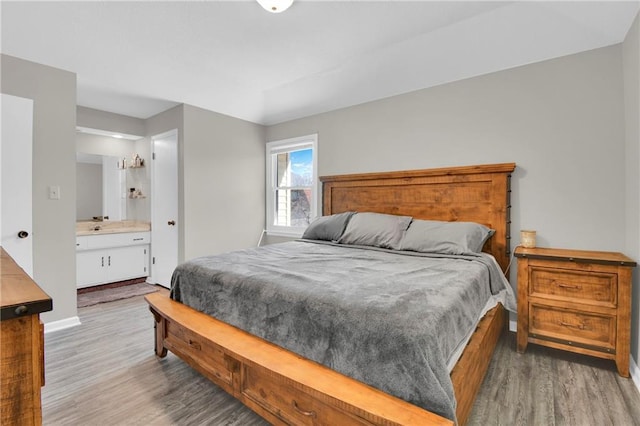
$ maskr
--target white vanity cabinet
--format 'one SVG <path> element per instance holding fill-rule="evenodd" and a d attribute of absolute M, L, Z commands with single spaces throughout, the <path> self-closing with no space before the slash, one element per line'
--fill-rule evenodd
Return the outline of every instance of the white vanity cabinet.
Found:
<path fill-rule="evenodd" d="M 79 288 L 143 277 L 149 276 L 149 254 L 150 232 L 134 232 L 130 233 L 121 233 L 77 236 L 77 287 Z"/>

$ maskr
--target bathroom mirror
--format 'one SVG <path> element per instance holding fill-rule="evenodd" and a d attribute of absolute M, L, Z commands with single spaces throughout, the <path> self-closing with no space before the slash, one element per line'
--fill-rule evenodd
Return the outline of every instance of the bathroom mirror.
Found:
<path fill-rule="evenodd" d="M 126 198 L 122 195 L 126 193 L 125 171 L 117 168 L 119 157 L 82 153 L 77 153 L 76 170 L 77 193 L 76 210 L 76 221 L 91 220 L 95 217 L 107 217 L 111 220 L 126 220 Z"/>

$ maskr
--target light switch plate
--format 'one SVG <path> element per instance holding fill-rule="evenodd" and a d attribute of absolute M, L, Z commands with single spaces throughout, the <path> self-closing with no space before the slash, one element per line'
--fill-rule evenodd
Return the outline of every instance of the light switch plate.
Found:
<path fill-rule="evenodd" d="M 58 186 L 50 186 L 49 189 L 49 199 L 54 200 L 59 200 L 60 198 L 60 187 Z"/>

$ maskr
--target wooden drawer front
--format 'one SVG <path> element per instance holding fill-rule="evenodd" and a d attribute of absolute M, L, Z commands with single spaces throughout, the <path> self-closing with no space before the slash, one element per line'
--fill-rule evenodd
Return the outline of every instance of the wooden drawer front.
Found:
<path fill-rule="evenodd" d="M 530 333 L 536 337 L 547 337 L 577 344 L 598 348 L 611 351 L 615 348 L 616 334 L 616 317 L 607 315 L 576 311 L 542 305 L 531 304 L 529 313 L 530 327 Z"/>
<path fill-rule="evenodd" d="M 575 302 L 611 307 L 615 307 L 617 303 L 617 275 L 613 274 L 555 269 L 535 267 L 530 267 L 530 295 L 535 296 L 568 300 Z"/>
<path fill-rule="evenodd" d="M 39 355 L 33 353 L 32 331 L 33 323 L 32 316 L 27 316 L 0 321 L 0 375 L 2 386 L 0 386 L 0 425 L 32 425 L 37 424 L 35 409 L 39 406 L 35 399 L 39 394 L 39 388 L 40 378 L 33 375 L 40 373 L 34 371 L 33 357 Z"/>
<path fill-rule="evenodd" d="M 296 389 L 286 380 L 258 367 L 251 367 L 244 365 L 241 386 L 242 396 L 252 400 L 287 423 L 295 425 L 370 425 L 372 424 L 361 418 L 324 403 L 303 391 Z"/>
<path fill-rule="evenodd" d="M 170 321 L 167 321 L 167 335 L 165 343 L 169 350 L 177 352 L 181 354 L 189 354 L 199 365 L 216 379 L 220 380 L 230 386 L 232 385 L 233 367 L 230 363 L 230 361 L 219 346 L 207 341 L 193 332 Z"/>

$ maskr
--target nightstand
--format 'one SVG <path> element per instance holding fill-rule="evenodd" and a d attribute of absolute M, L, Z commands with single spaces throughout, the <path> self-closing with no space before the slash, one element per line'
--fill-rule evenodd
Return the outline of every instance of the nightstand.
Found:
<path fill-rule="evenodd" d="M 521 353 L 525 352 L 528 342 L 582 354 L 614 360 L 620 376 L 629 377 L 632 269 L 637 263 L 621 253 L 539 248 L 516 247 L 514 254 L 518 259 L 518 305 L 517 350 Z"/>

